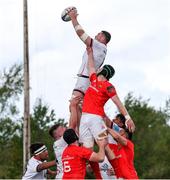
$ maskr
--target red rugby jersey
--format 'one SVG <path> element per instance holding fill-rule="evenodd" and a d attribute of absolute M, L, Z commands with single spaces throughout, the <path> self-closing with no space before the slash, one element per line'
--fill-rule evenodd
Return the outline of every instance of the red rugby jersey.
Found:
<path fill-rule="evenodd" d="M 82 112 L 104 116 L 104 106 L 105 104 L 108 100 L 109 99 L 115 95 L 116 95 L 116 91 L 114 87 L 110 82 L 106 80 L 107 81 L 98 81 L 96 73 L 93 73 L 90 77 L 91 84 L 87 90 L 84 98 Z"/>
<path fill-rule="evenodd" d="M 86 160 L 89 160 L 91 155 L 92 155 L 93 151 L 84 147 L 80 147 L 75 145 L 68 145 L 70 146 L 66 147 L 64 151 L 62 157 L 63 171 L 63 178 L 61 179 L 83 179 L 85 178 L 86 168 Z"/>
<path fill-rule="evenodd" d="M 134 166 L 134 145 L 131 141 L 127 139 L 127 144 L 126 146 L 122 146 L 122 148 L 120 150 L 120 154 L 121 154 L 125 153 L 126 159 L 126 164 L 127 168 L 122 169 L 127 171 L 129 171 L 124 173 L 126 173 L 126 177 L 124 178 L 129 179 L 138 179 L 137 173 Z M 124 164 L 124 160 L 122 163 L 120 158 L 120 164 L 121 162 L 120 166 Z"/>
<path fill-rule="evenodd" d="M 125 146 L 120 145 L 116 144 L 109 144 L 110 147 L 115 154 L 115 155 L 117 158 L 117 163 L 118 161 L 117 167 L 119 171 L 118 170 L 118 174 L 116 174 L 117 178 L 132 179 L 138 179 L 137 173 L 134 167 L 134 145 L 131 141 L 127 139 L 127 145 Z"/>

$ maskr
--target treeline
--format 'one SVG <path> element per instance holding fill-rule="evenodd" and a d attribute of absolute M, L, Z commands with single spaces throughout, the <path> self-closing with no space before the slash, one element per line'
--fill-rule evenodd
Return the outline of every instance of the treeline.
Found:
<path fill-rule="evenodd" d="M 164 108 L 157 110 L 155 108 L 148 105 L 148 100 L 144 100 L 141 98 L 135 98 L 132 94 L 128 94 L 124 102 L 125 105 L 133 119 L 136 125 L 136 130 L 133 139 L 135 146 L 135 166 L 138 173 L 139 177 L 143 179 L 151 178 L 163 179 L 170 178 L 170 168 L 169 164 L 170 160 L 170 127 L 167 122 L 170 120 L 170 100 L 167 101 Z M 14 65 L 7 71 L 0 72 L 0 163 L 0 179 L 16 179 L 21 178 L 23 169 L 23 133 L 22 129 L 23 125 L 23 119 L 20 114 L 17 105 L 22 95 L 23 89 L 23 73 L 21 65 Z M 42 102 L 39 98 L 33 108 L 33 112 L 31 115 L 31 142 L 35 142 L 40 141 L 45 143 L 49 149 L 50 159 L 54 158 L 52 147 L 53 142 L 48 133 L 49 127 L 58 121 L 61 123 L 65 123 L 64 119 L 58 119 L 57 121 L 54 110 L 50 110 L 48 106 L 42 103 Z"/>

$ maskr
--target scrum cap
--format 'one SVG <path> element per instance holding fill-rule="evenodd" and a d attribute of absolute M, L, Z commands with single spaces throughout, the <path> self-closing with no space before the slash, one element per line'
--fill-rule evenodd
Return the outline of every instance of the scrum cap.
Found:
<path fill-rule="evenodd" d="M 101 70 L 97 75 L 102 75 L 108 80 L 113 77 L 113 76 L 115 73 L 115 72 L 114 68 L 110 65 L 104 65 L 102 69 Z"/>

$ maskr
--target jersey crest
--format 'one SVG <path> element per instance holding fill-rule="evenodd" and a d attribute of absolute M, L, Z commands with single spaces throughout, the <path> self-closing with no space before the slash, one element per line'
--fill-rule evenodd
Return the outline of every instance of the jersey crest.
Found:
<path fill-rule="evenodd" d="M 107 89 L 108 93 L 110 93 L 114 92 L 114 87 L 112 86 L 108 86 Z"/>

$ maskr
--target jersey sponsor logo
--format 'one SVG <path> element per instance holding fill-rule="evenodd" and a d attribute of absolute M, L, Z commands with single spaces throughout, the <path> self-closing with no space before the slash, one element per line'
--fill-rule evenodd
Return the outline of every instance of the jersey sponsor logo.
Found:
<path fill-rule="evenodd" d="M 114 87 L 112 86 L 108 86 L 107 89 L 108 93 L 110 93 L 114 92 Z"/>
<path fill-rule="evenodd" d="M 67 160 L 71 160 L 75 158 L 73 157 L 67 156 L 61 160 L 63 160 L 63 161 Z"/>

